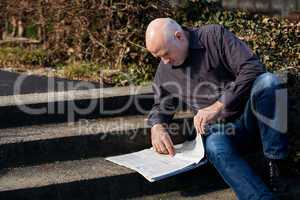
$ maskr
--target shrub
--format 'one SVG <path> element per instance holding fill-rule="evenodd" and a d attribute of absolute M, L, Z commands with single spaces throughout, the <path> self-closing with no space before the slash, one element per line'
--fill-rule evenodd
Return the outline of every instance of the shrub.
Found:
<path fill-rule="evenodd" d="M 47 56 L 47 52 L 41 49 L 26 49 L 18 47 L 7 47 L 5 48 L 0 48 L 0 66 L 5 67 L 26 68 L 33 68 L 37 66 L 41 66 L 43 65 L 45 61 Z"/>
<path fill-rule="evenodd" d="M 107 0 L 101 1 L 63 1 L 57 0 L 47 1 L 42 4 L 35 3 L 31 1 L 25 1 L 21 4 L 14 0 L 5 1 L 1 4 L 7 4 L 6 9 L 0 10 L 0 14 L 14 15 L 18 13 L 23 13 L 24 22 L 28 22 L 27 34 L 34 36 L 35 23 L 42 27 L 43 37 L 43 44 L 47 52 L 46 57 L 43 51 L 14 57 L 17 61 L 35 65 L 43 63 L 47 66 L 67 66 L 66 71 L 71 71 L 65 74 L 70 78 L 80 78 L 80 73 L 84 76 L 94 78 L 99 68 L 92 68 L 86 71 L 86 63 L 95 63 L 99 66 L 106 66 L 107 69 L 120 71 L 112 76 L 111 84 L 123 85 L 132 82 L 139 84 L 151 80 L 158 62 L 144 49 L 144 35 L 148 22 L 157 17 L 171 17 L 186 26 L 199 26 L 212 23 L 222 24 L 247 43 L 260 58 L 270 71 L 292 68 L 299 68 L 299 30 L 300 24 L 293 24 L 282 18 L 251 14 L 244 12 L 223 10 L 219 3 L 214 1 L 194 0 L 167 1 L 163 0 L 148 1 L 132 0 L 111 1 Z M 0 64 L 5 64 L 8 59 L 11 63 L 13 59 L 10 54 L 8 57 L 0 57 Z M 69 61 L 79 63 L 83 63 L 78 66 L 68 66 Z M 129 76 L 133 81 L 126 80 Z M 79 69 L 81 65 L 85 69 Z"/>

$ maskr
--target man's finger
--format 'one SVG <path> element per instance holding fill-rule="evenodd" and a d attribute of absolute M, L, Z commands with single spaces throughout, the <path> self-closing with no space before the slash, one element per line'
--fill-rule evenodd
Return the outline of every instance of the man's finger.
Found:
<path fill-rule="evenodd" d="M 161 153 L 166 154 L 168 153 L 167 148 L 166 148 L 164 143 L 162 142 L 160 142 L 159 145 L 159 147 L 161 151 Z"/>
<path fill-rule="evenodd" d="M 204 134 L 205 134 L 205 130 L 206 118 L 203 118 L 200 128 L 201 128 L 201 133 Z"/>
<path fill-rule="evenodd" d="M 163 153 L 161 148 L 159 144 L 156 144 L 156 146 L 157 152 L 161 154 L 162 153 Z"/>
<path fill-rule="evenodd" d="M 194 126 L 196 129 L 197 134 L 200 134 L 200 132 L 198 124 L 198 117 L 194 117 Z"/>
<path fill-rule="evenodd" d="M 154 150 L 159 153 L 160 151 L 160 150 L 157 144 L 154 145 Z"/>
<path fill-rule="evenodd" d="M 203 120 L 202 116 L 201 118 L 200 116 L 199 119 L 197 123 L 197 127 L 200 135 L 201 134 L 202 134 L 201 124 Z"/>
<path fill-rule="evenodd" d="M 165 141 L 165 143 L 164 143 L 167 149 L 169 155 L 174 156 L 175 152 L 174 150 L 174 146 L 170 137 L 168 137 Z"/>
<path fill-rule="evenodd" d="M 154 151 L 157 151 L 155 146 L 156 145 L 152 144 L 152 147 Z"/>

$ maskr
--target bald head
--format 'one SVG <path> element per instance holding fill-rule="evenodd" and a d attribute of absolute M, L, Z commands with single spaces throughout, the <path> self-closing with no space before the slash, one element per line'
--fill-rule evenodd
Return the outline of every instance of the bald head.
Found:
<path fill-rule="evenodd" d="M 186 56 L 188 45 L 188 40 L 186 34 L 178 23 L 172 19 L 168 18 L 157 18 L 150 23 L 147 28 L 146 33 L 146 49 L 156 57 L 160 57 L 164 63 L 169 64 L 178 65 L 183 62 Z M 170 56 L 164 56 L 170 53 L 173 54 Z"/>
<path fill-rule="evenodd" d="M 183 32 L 182 28 L 181 27 L 177 22 L 170 18 L 158 18 L 154 20 L 148 25 L 146 32 L 146 46 L 151 45 L 153 42 L 158 41 L 166 43 L 170 42 L 175 32 Z"/>

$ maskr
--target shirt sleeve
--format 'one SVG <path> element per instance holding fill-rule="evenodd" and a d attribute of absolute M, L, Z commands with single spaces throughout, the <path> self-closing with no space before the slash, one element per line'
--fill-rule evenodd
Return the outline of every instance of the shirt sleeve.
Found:
<path fill-rule="evenodd" d="M 162 82 L 160 78 L 160 74 L 159 71 L 157 71 L 153 82 L 152 87 L 154 94 L 154 103 L 151 110 L 148 115 L 147 124 L 152 127 L 153 126 L 158 123 L 163 124 L 167 124 L 171 123 L 172 120 L 176 111 L 176 107 L 177 103 L 176 99 L 162 87 Z"/>
<path fill-rule="evenodd" d="M 223 103 L 226 111 L 231 112 L 237 112 L 243 102 L 249 98 L 252 85 L 258 75 L 259 75 L 267 71 L 264 66 L 259 60 L 259 59 L 251 50 L 246 44 L 229 31 L 222 26 L 220 26 L 219 43 L 220 44 L 219 49 L 221 59 L 225 67 L 235 75 L 235 81 L 230 84 L 225 89 L 219 99 L 219 101 Z"/>

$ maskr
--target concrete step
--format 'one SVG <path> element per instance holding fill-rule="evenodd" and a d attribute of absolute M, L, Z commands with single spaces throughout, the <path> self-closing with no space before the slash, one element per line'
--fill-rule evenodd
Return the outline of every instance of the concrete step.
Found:
<path fill-rule="evenodd" d="M 32 199 L 30 200 L 39 199 L 95 199 L 148 198 L 162 195 L 164 199 L 168 199 L 176 193 L 176 197 L 210 196 L 210 193 L 227 187 L 221 179 L 211 167 L 205 166 L 199 168 L 191 171 L 159 182 L 151 183 L 146 180 L 140 175 L 133 171 L 106 161 L 101 158 L 91 158 L 93 159 L 59 162 L 28 167 L 7 169 L 4 175 L 0 176 L 0 199 Z M 226 199 L 235 199 L 233 193 L 229 190 L 224 190 L 223 194 Z M 211 195 L 216 197 L 216 194 Z"/>
<path fill-rule="evenodd" d="M 47 123 L 68 122 L 77 121 L 82 118 L 93 118 L 142 114 L 148 113 L 153 104 L 153 96 L 151 88 L 148 86 L 143 87 L 139 86 L 135 87 L 105 88 L 94 89 L 90 90 L 64 91 L 44 93 L 38 93 L 7 96 L 0 96 L 0 120 L 1 118 L 0 128 L 12 127 Z"/>
<path fill-rule="evenodd" d="M 81 100 L 100 99 L 133 95 L 152 94 L 152 90 L 150 85 L 146 86 L 131 86 L 121 87 L 101 88 L 97 88 L 87 89 L 79 88 L 71 90 L 55 91 L 41 92 L 43 93 L 35 92 L 27 94 L 16 94 L 10 95 L 0 96 L 1 101 L 0 102 L 0 107 L 13 106 L 27 105 L 38 104 L 53 102 L 72 101 Z"/>
<path fill-rule="evenodd" d="M 146 115 L 137 115 L 135 116 L 130 116 L 81 120 L 73 123 L 68 123 L 46 124 L 20 127 L 0 129 L 0 146 L 4 159 L 4 166 L 9 167 L 14 167 L 24 165 L 29 165 L 60 160 L 74 160 L 99 156 L 108 156 L 137 151 L 151 146 L 150 141 L 150 127 L 146 124 Z M 182 142 L 184 130 L 188 133 L 188 128 L 191 127 L 192 117 L 192 112 L 178 112 L 174 118 L 174 124 L 178 125 L 178 129 L 172 131 L 173 138 L 175 143 Z"/>
<path fill-rule="evenodd" d="M 0 177 L 0 199 L 29 199 L 33 200 L 38 199 L 73 199 L 77 200 L 92 199 L 201 199 L 205 200 L 212 199 L 224 199 L 232 200 L 237 199 L 235 195 L 222 180 L 213 167 L 208 164 L 187 172 L 158 182 L 150 183 L 139 174 L 133 171 L 109 162 L 101 158 L 91 158 L 82 160 L 58 162 L 27 167 L 5 169 Z M 289 180 L 290 187 L 289 191 L 279 196 L 281 200 L 297 200 L 300 194 L 300 179 L 294 177 Z"/>
<path fill-rule="evenodd" d="M 160 194 L 156 194 L 142 197 L 131 198 L 132 200 L 136 200 L 140 199 L 145 200 L 162 200 L 166 199 L 179 200 L 233 200 L 237 199 L 235 194 L 234 193 L 230 188 L 224 189 L 220 189 L 213 191 L 205 192 L 201 191 L 201 188 L 198 188 L 198 190 L 193 192 L 189 191 L 181 191 L 169 192 Z"/>

